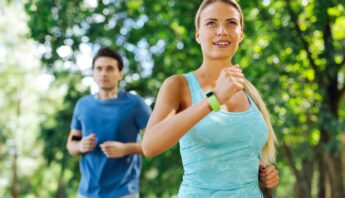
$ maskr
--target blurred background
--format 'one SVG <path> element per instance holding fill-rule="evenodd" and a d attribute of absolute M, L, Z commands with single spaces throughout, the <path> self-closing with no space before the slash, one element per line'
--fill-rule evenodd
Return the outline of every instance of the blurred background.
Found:
<path fill-rule="evenodd" d="M 166 77 L 175 74 L 180 74 L 197 69 L 201 63 L 202 57 L 199 45 L 194 41 L 194 17 L 201 0 L 185 1 L 177 0 L 0 0 L 0 197 L 26 198 L 45 197 L 75 197 L 80 176 L 77 159 L 69 156 L 65 147 L 73 108 L 78 98 L 96 90 L 90 74 L 92 57 L 100 47 L 109 46 L 119 51 L 125 58 L 125 79 L 121 82 L 121 87 L 145 97 L 145 102 L 153 108 L 158 89 Z M 280 172 L 280 184 L 274 192 L 274 197 L 285 198 L 345 198 L 345 9 L 345 0 L 239 0 L 245 19 L 245 37 L 235 57 L 234 63 L 241 64 L 246 76 L 260 91 L 271 114 L 271 120 L 279 140 L 277 166 Z M 141 198 L 165 198 L 176 197 L 183 173 L 178 146 L 157 157 L 151 159 L 143 158 L 143 170 L 141 178 Z"/>

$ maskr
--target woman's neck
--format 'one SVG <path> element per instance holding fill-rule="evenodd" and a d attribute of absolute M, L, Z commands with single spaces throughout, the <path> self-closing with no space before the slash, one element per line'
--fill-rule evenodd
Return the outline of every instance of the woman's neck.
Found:
<path fill-rule="evenodd" d="M 199 72 L 200 77 L 205 78 L 211 81 L 216 81 L 222 70 L 225 68 L 232 66 L 231 61 L 232 60 L 227 59 L 224 59 L 220 60 L 204 60 L 202 64 L 198 70 L 196 71 Z"/>

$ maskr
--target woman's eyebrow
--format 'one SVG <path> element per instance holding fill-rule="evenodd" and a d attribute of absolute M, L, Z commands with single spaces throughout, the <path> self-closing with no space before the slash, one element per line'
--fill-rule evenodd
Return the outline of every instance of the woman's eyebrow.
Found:
<path fill-rule="evenodd" d="M 226 19 L 226 21 L 240 21 L 236 18 L 228 18 L 230 19 Z"/>
<path fill-rule="evenodd" d="M 238 21 L 240 21 L 238 19 L 233 17 L 234 18 L 229 18 L 225 20 L 228 21 L 235 21 L 233 20 Z M 217 19 L 215 18 L 206 18 L 205 21 L 217 21 Z"/>
<path fill-rule="evenodd" d="M 206 18 L 205 21 L 217 21 L 217 19 L 215 18 Z"/>

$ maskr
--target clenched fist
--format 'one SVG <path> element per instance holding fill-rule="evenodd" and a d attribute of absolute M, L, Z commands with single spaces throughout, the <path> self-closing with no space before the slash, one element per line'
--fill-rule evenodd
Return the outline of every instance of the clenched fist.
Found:
<path fill-rule="evenodd" d="M 276 187 L 279 183 L 279 173 L 276 169 L 275 166 L 271 165 L 266 166 L 262 165 L 260 165 L 259 172 L 259 177 L 260 185 L 263 187 L 268 188 L 272 188 Z"/>
<path fill-rule="evenodd" d="M 85 137 L 83 137 L 79 144 L 79 149 L 81 153 L 86 153 L 92 151 L 96 145 L 96 135 L 93 133 Z"/>
<path fill-rule="evenodd" d="M 218 101 L 221 105 L 227 103 L 228 101 L 235 93 L 244 89 L 245 78 L 243 73 L 238 64 L 228 68 L 223 69 L 220 74 L 217 80 L 216 85 L 214 89 L 214 93 Z"/>
<path fill-rule="evenodd" d="M 128 155 L 128 152 L 126 144 L 124 143 L 119 142 L 115 141 L 107 141 L 100 145 L 101 148 L 104 154 L 109 158 L 117 158 L 124 157 L 124 156 Z"/>

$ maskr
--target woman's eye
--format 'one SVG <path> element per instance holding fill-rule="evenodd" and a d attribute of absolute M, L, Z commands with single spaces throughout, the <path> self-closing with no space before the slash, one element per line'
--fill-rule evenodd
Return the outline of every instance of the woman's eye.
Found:
<path fill-rule="evenodd" d="M 234 21 L 230 21 L 229 23 L 228 21 L 228 26 L 235 25 L 236 25 L 238 24 Z"/>
<path fill-rule="evenodd" d="M 207 22 L 206 25 L 208 26 L 212 26 L 216 24 L 215 22 Z"/>

